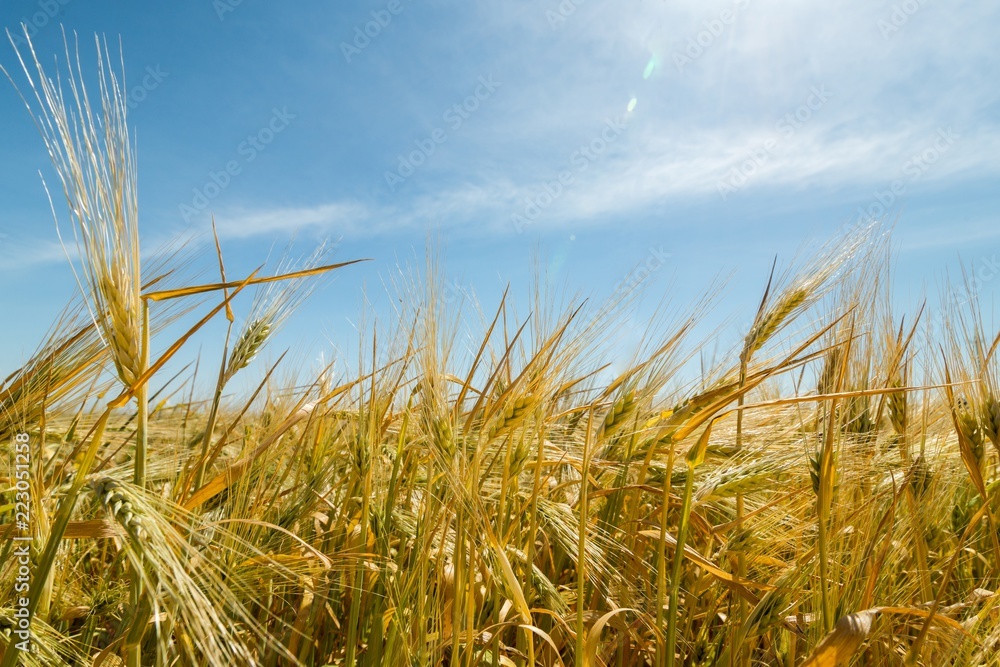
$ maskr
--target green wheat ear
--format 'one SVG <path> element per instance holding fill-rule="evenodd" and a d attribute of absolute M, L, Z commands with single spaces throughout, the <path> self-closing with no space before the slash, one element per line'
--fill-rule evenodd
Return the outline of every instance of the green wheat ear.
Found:
<path fill-rule="evenodd" d="M 985 435 L 987 436 L 994 446 L 1000 449 L 1000 402 L 990 393 L 981 405 L 980 412 L 980 421 Z"/>
<path fill-rule="evenodd" d="M 887 394 L 887 401 L 890 421 L 895 431 L 900 435 L 905 435 L 908 427 L 908 406 L 907 393 L 904 391 L 898 391 Z M 890 385 L 891 388 L 900 388 L 903 384 L 896 379 Z"/>
<path fill-rule="evenodd" d="M 126 488 L 116 480 L 111 478 L 99 478 L 90 483 L 91 490 L 102 506 L 113 519 L 123 527 L 131 538 L 136 548 L 141 552 L 144 534 L 142 515 L 130 499 Z"/>
<path fill-rule="evenodd" d="M 236 373 L 249 365 L 268 340 L 273 328 L 268 321 L 259 318 L 252 321 L 241 334 L 230 355 L 225 372 L 225 381 L 228 382 Z"/>
<path fill-rule="evenodd" d="M 759 323 L 753 327 L 746 337 L 744 345 L 748 358 L 763 347 L 766 343 L 778 330 L 785 321 L 801 306 L 805 303 L 810 294 L 810 290 L 806 288 L 797 288 L 782 296 L 774 308 L 766 312 Z"/>

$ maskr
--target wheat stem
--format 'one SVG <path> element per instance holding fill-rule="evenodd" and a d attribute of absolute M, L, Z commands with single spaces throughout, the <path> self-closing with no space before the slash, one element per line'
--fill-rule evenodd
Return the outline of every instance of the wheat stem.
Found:
<path fill-rule="evenodd" d="M 579 527 L 577 548 L 576 571 L 577 596 L 576 603 L 576 639 L 575 662 L 576 667 L 586 667 L 585 639 L 586 583 L 588 575 L 586 564 L 586 557 L 587 533 L 589 518 L 589 500 L 588 496 L 592 430 L 593 424 L 593 407 L 587 413 L 587 423 L 583 446 L 580 478 L 579 505 Z"/>
<path fill-rule="evenodd" d="M 685 545 L 689 526 L 693 492 L 694 471 L 695 466 L 689 464 L 682 503 L 681 515 L 671 572 L 671 576 L 668 607 L 668 622 L 666 634 L 666 667 L 673 667 L 675 663 L 677 621 L 680 615 L 679 608 L 679 593 Z"/>
<path fill-rule="evenodd" d="M 666 570 L 666 546 L 667 524 L 669 514 L 671 481 L 675 457 L 676 443 L 671 439 L 662 491 L 659 542 L 657 546 L 657 585 L 656 608 L 656 628 L 663 628 L 664 624 L 665 607 L 668 594 Z M 665 643 L 663 639 L 658 639 L 659 652 L 658 665 L 663 666 L 667 664 Z"/>

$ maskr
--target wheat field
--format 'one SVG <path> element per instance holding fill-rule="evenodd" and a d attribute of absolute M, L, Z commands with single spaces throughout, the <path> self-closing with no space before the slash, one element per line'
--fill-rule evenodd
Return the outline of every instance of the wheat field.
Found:
<path fill-rule="evenodd" d="M 197 284 L 184 280 L 183 260 L 168 250 L 151 261 L 140 255 L 134 150 L 120 85 L 102 45 L 99 86 L 88 95 L 78 69 L 47 75 L 29 48 L 21 53 L 24 72 L 8 73 L 34 116 L 60 179 L 50 190 L 66 199 L 77 249 L 80 292 L 26 363 L 0 383 L 0 441 L 11 445 L 0 472 L 0 666 L 457 665 L 673 666 L 1000 665 L 1000 535 L 998 333 L 984 324 L 975 295 L 903 314 L 894 310 L 890 226 L 880 221 L 846 231 L 766 278 L 740 343 L 692 373 L 692 361 L 708 343 L 693 333 L 709 317 L 715 292 L 687 296 L 646 329 L 636 353 L 623 360 L 613 334 L 628 325 L 635 285 L 603 304 L 576 302 L 558 308 L 540 292 L 527 316 L 507 297 L 488 305 L 470 304 L 471 321 L 442 297 L 433 259 L 423 280 L 404 285 L 393 320 L 361 330 L 354 374 L 287 369 L 279 357 L 248 396 L 230 390 L 290 315 L 329 275 L 351 271 L 352 260 L 333 262 L 327 249 L 249 275 L 227 276 L 222 245 L 210 245 L 218 276 Z M 196 393 L 191 363 L 172 375 L 178 360 L 195 359 L 194 340 L 222 351 L 207 396 Z M 200 329 L 214 319 L 227 324 L 224 340 L 203 340 Z"/>

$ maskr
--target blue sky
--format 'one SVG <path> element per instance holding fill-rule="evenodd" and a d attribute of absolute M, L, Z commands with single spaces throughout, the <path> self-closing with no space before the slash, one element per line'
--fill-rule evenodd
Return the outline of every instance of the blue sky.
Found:
<path fill-rule="evenodd" d="M 304 248 L 324 237 L 338 242 L 337 259 L 371 257 L 375 261 L 345 270 L 290 323 L 282 341 L 307 359 L 325 348 L 346 349 L 364 301 L 385 303 L 400 265 L 423 266 L 428 238 L 441 252 L 444 279 L 458 292 L 475 293 L 489 311 L 508 282 L 523 295 L 537 256 L 554 283 L 572 293 L 604 298 L 643 263 L 656 267 L 647 291 L 691 302 L 717 276 L 732 276 L 715 324 L 733 316 L 732 341 L 753 312 L 773 257 L 789 261 L 806 242 L 825 239 L 866 211 L 896 218 L 897 294 L 909 306 L 963 262 L 979 273 L 989 323 L 1000 270 L 1000 107 L 998 101 L 1000 6 L 991 2 L 871 2 L 809 3 L 775 0 L 601 3 L 594 0 L 271 3 L 255 0 L 148 4 L 73 0 L 3 1 L 0 26 L 12 30 L 26 20 L 43 63 L 62 56 L 62 25 L 80 35 L 84 64 L 93 62 L 95 32 L 122 44 L 138 152 L 140 217 L 146 247 L 192 232 L 205 244 L 210 215 L 215 215 L 232 270 L 249 270 L 292 237 Z M 41 140 L 9 82 L 0 82 L 0 275 L 6 319 L 0 374 L 23 362 L 74 289 L 38 172 L 54 183 Z M 12 47 L 3 44 L 0 61 L 22 83 Z"/>

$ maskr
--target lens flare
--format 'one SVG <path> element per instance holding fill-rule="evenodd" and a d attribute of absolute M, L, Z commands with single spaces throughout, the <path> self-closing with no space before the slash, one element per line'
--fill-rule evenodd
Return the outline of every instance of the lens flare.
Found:
<path fill-rule="evenodd" d="M 654 71 L 656 67 L 656 60 L 655 56 L 651 56 L 644 69 L 643 74 L 643 79 L 647 79 L 651 76 Z"/>

